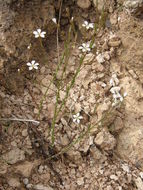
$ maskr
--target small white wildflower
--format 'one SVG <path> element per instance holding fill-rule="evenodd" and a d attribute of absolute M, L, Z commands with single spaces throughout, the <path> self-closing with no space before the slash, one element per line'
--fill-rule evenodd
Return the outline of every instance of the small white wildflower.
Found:
<path fill-rule="evenodd" d="M 94 23 L 88 23 L 88 21 L 83 21 L 85 22 L 81 25 L 87 29 L 87 30 L 91 28 L 92 30 L 94 27 Z"/>
<path fill-rule="evenodd" d="M 119 81 L 116 74 L 113 74 L 111 79 L 110 80 L 110 86 L 117 86 L 119 83 Z"/>
<path fill-rule="evenodd" d="M 78 123 L 79 124 L 81 119 L 83 119 L 83 117 L 79 115 L 81 114 L 79 113 L 75 114 L 77 115 L 73 115 L 73 122 Z"/>
<path fill-rule="evenodd" d="M 31 60 L 33 61 L 27 63 L 28 68 L 29 66 L 29 70 L 31 70 L 36 69 L 37 71 L 39 63 L 38 62 L 37 64 L 35 60 Z"/>
<path fill-rule="evenodd" d="M 83 52 L 90 52 L 91 51 L 90 44 L 88 43 L 84 43 L 77 49 L 79 49 Z"/>
<path fill-rule="evenodd" d="M 56 25 L 57 23 L 57 22 L 56 18 L 52 18 L 52 20 Z"/>
<path fill-rule="evenodd" d="M 96 56 L 96 60 L 97 60 L 99 64 L 100 62 L 100 64 L 105 62 L 105 60 L 103 54 L 99 53 L 101 54 L 99 54 Z"/>
<path fill-rule="evenodd" d="M 110 90 L 110 91 L 113 95 L 114 102 L 113 102 L 112 106 L 115 106 L 119 101 L 120 99 L 121 103 L 123 101 L 123 97 L 120 93 L 120 89 L 122 89 L 118 86 L 114 86 L 116 87 L 112 87 Z"/>
<path fill-rule="evenodd" d="M 33 32 L 33 33 L 35 36 L 35 38 L 42 37 L 40 38 L 45 38 L 46 31 L 45 33 L 45 31 L 41 31 L 41 29 L 36 29 L 38 30 Z"/>

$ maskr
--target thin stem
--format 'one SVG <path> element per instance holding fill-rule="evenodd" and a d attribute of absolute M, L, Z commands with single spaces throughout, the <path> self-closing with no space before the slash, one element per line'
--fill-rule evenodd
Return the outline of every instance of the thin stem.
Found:
<path fill-rule="evenodd" d="M 59 47 L 59 33 L 60 21 L 62 9 L 63 0 L 61 0 L 60 8 L 59 13 L 58 23 L 57 28 L 57 48 L 58 60 L 58 64 L 60 62 L 60 58 Z"/>
<path fill-rule="evenodd" d="M 30 122 L 34 123 L 38 125 L 40 124 L 40 122 L 35 120 L 30 119 L 26 119 L 14 118 L 0 118 L 0 121 L 15 121 L 26 122 Z"/>

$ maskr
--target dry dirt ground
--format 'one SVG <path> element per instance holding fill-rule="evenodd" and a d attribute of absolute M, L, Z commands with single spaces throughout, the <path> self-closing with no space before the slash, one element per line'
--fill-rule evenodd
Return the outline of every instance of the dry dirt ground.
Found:
<path fill-rule="evenodd" d="M 48 17 L 48 23 L 47 36 L 42 42 L 30 37 L 35 26 L 40 26 L 35 21 L 28 26 L 32 18 L 31 14 L 35 11 L 36 16 L 36 9 L 29 10 L 30 4 L 27 9 L 28 14 L 26 21 L 24 18 L 24 10 L 16 15 L 14 27 L 22 28 L 20 32 L 14 34 L 18 36 L 11 44 L 9 41 L 10 32 L 6 32 L 5 47 L 6 51 L 12 55 L 11 65 L 4 65 L 6 61 L 4 57 L 5 53 L 2 54 L 4 74 L 0 74 L 0 114 L 1 118 L 18 118 L 39 120 L 40 124 L 36 124 L 31 122 L 22 122 L 5 120 L 0 122 L 0 190 L 22 190 L 26 189 L 43 190 L 74 190 L 78 189 L 83 190 L 143 190 L 143 88 L 143 21 L 141 17 L 136 17 L 132 15 L 124 7 L 117 4 L 111 4 L 108 13 L 104 20 L 105 27 L 98 30 L 94 41 L 95 47 L 86 55 L 79 73 L 70 92 L 64 108 L 60 113 L 55 124 L 55 140 L 54 147 L 51 147 L 51 137 L 50 132 L 56 101 L 57 82 L 53 81 L 43 103 L 42 110 L 38 116 L 40 102 L 43 98 L 58 63 L 56 39 L 56 26 L 50 19 L 56 16 L 58 18 L 56 6 L 51 5 Z M 66 86 L 70 81 L 78 66 L 82 53 L 78 48 L 82 43 L 89 40 L 91 36 L 90 32 L 83 30 L 82 24 L 85 19 L 91 22 L 97 22 L 97 13 L 93 5 L 86 0 L 84 5 L 80 0 L 78 4 L 71 5 L 68 1 L 62 6 L 61 27 L 59 34 L 59 51 L 61 56 L 65 45 L 64 44 L 70 23 L 68 19 L 68 11 L 71 7 L 74 24 L 78 34 L 75 42 L 71 44 L 68 66 L 65 73 L 63 81 L 64 86 L 59 93 L 59 105 L 62 101 L 66 93 Z M 123 97 L 123 102 L 115 109 L 110 110 L 113 99 L 112 95 L 110 91 L 111 87 L 109 82 L 113 75 L 116 74 L 121 88 L 121 94 L 127 93 L 127 96 Z M 85 132 L 90 124 L 94 126 L 91 131 L 78 142 L 74 144 L 69 150 L 57 156 L 54 156 L 60 152 L 84 132 Z M 39 62 L 39 70 L 35 70 L 29 71 L 26 63 L 33 58 Z M 73 115 L 79 113 L 83 118 L 79 124 L 73 122 Z M 46 9 L 46 0 L 42 8 L 37 10 L 44 15 L 45 20 L 40 22 L 47 22 L 45 15 Z M 64 65 L 61 65 L 56 80 L 60 80 L 61 75 Z M 97 57 L 100 53 L 103 59 L 101 64 Z M 21 40 L 24 35 L 21 31 L 26 30 L 25 35 L 25 40 Z M 31 48 L 27 50 L 27 46 L 31 43 Z M 75 40 L 75 34 L 71 37 Z M 16 56 L 22 57 L 15 59 Z M 18 47 L 22 47 L 21 51 Z"/>

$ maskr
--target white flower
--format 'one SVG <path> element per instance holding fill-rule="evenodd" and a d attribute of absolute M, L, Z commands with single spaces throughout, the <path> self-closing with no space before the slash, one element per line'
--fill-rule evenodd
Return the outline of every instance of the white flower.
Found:
<path fill-rule="evenodd" d="M 120 93 L 120 89 L 122 89 L 118 86 L 114 86 L 116 87 L 112 87 L 110 90 L 110 91 L 113 95 L 114 102 L 113 102 L 112 106 L 115 106 L 119 101 L 120 99 L 121 103 L 123 101 L 123 97 Z"/>
<path fill-rule="evenodd" d="M 45 33 L 45 31 L 41 31 L 41 29 L 36 29 L 38 30 L 33 32 L 33 33 L 35 36 L 35 38 L 42 37 L 40 38 L 45 38 L 46 31 Z"/>
<path fill-rule="evenodd" d="M 56 18 L 52 18 L 52 20 L 56 25 L 57 23 L 57 22 Z"/>
<path fill-rule="evenodd" d="M 79 124 L 81 119 L 83 119 L 83 117 L 79 115 L 81 114 L 79 113 L 75 114 L 77 115 L 73 115 L 73 122 L 78 123 Z"/>
<path fill-rule="evenodd" d="M 105 62 L 104 55 L 100 53 L 100 55 L 99 53 L 96 57 L 97 62 L 98 60 L 98 64 L 99 62 L 100 64 Z"/>
<path fill-rule="evenodd" d="M 116 74 L 113 74 L 111 79 L 110 80 L 110 86 L 117 86 L 119 83 L 119 81 Z"/>
<path fill-rule="evenodd" d="M 81 25 L 84 27 L 88 30 L 88 29 L 92 28 L 93 29 L 94 27 L 94 23 L 88 23 L 88 21 L 83 21 L 85 22 Z"/>
<path fill-rule="evenodd" d="M 27 66 L 29 67 L 29 71 L 30 70 L 36 69 L 37 71 L 39 63 L 35 63 L 37 62 L 34 60 L 32 60 L 30 64 L 30 62 L 27 63 Z"/>
<path fill-rule="evenodd" d="M 90 52 L 91 51 L 90 44 L 88 43 L 84 43 L 77 49 L 79 49 L 83 52 Z"/>

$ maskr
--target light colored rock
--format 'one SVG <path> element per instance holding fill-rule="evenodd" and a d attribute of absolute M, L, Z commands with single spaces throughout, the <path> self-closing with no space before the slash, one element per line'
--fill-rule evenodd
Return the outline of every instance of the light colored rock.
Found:
<path fill-rule="evenodd" d="M 62 137 L 61 135 L 61 143 L 64 147 L 65 146 L 69 144 L 69 140 L 66 134 L 65 133 Z"/>
<path fill-rule="evenodd" d="M 25 137 L 28 135 L 27 129 L 24 129 L 22 132 L 22 136 Z"/>
<path fill-rule="evenodd" d="M 110 53 L 107 51 L 103 53 L 104 57 L 105 60 L 109 61 L 110 59 Z"/>
<path fill-rule="evenodd" d="M 110 150 L 113 150 L 116 145 L 116 139 L 112 136 L 114 135 L 111 135 L 108 131 L 104 130 L 102 130 L 102 131 L 98 133 L 94 141 L 95 143 L 96 144 L 102 148 L 104 150 L 108 150 L 106 151 Z"/>
<path fill-rule="evenodd" d="M 4 160 L 0 159 L 0 174 L 5 174 L 7 172 L 8 166 L 8 165 Z"/>
<path fill-rule="evenodd" d="M 134 79 L 138 79 L 138 77 L 135 72 L 131 69 L 131 70 L 128 71 Z"/>
<path fill-rule="evenodd" d="M 18 178 L 9 178 L 8 181 L 9 186 L 15 188 L 19 188 L 20 187 L 20 183 Z"/>
<path fill-rule="evenodd" d="M 12 150 L 7 153 L 6 153 L 1 157 L 9 164 L 14 164 L 20 161 L 23 161 L 25 158 L 25 152 L 22 150 L 18 148 L 16 148 Z"/>
<path fill-rule="evenodd" d="M 110 16 L 110 22 L 112 25 L 116 25 L 118 21 L 118 17 L 117 14 L 114 14 Z"/>
<path fill-rule="evenodd" d="M 139 174 L 142 179 L 143 179 L 143 172 L 140 172 Z"/>
<path fill-rule="evenodd" d="M 107 188 L 107 190 L 113 190 L 112 186 L 110 185 L 108 185 Z"/>
<path fill-rule="evenodd" d="M 108 41 L 108 45 L 111 47 L 119 47 L 121 44 L 121 40 L 119 39 L 115 39 L 113 38 Z"/>
<path fill-rule="evenodd" d="M 104 104 L 100 104 L 97 108 L 97 111 L 98 121 L 102 119 L 104 113 L 109 109 L 109 105 L 106 103 L 102 103 Z"/>
<path fill-rule="evenodd" d="M 126 164 L 122 164 L 122 166 L 121 166 L 124 171 L 128 173 L 130 172 L 130 169 L 128 165 Z"/>
<path fill-rule="evenodd" d="M 44 170 L 44 166 L 42 165 L 40 165 L 38 169 L 38 171 L 41 175 L 42 174 Z"/>
<path fill-rule="evenodd" d="M 126 96 L 125 112 L 126 114 L 123 121 L 124 123 L 124 127 L 120 133 L 119 134 L 117 141 L 117 151 L 123 160 L 124 159 L 128 158 L 132 163 L 136 164 L 141 168 L 143 169 L 143 153 L 142 155 L 143 149 L 143 137 L 142 139 L 143 133 L 143 127 L 142 129 L 143 123 L 142 113 L 143 111 L 143 101 L 138 101 L 138 98 L 142 100 L 143 94 L 143 90 L 141 84 L 140 84 L 135 80 L 131 77 L 124 77 L 121 82 L 121 86 L 127 90 L 128 96 Z M 139 119 L 136 118 L 141 118 Z"/>
<path fill-rule="evenodd" d="M 67 126 L 68 125 L 67 121 L 63 118 L 61 118 L 61 123 L 65 126 Z"/>
<path fill-rule="evenodd" d="M 128 11 L 129 12 L 132 14 L 138 15 L 143 13 L 143 0 L 127 0 L 124 2 L 124 6 Z"/>
<path fill-rule="evenodd" d="M 138 189 L 138 190 L 142 190 L 143 188 L 143 182 L 141 178 L 139 176 L 136 180 L 135 178 L 135 183 Z"/>
<path fill-rule="evenodd" d="M 66 93 L 65 91 L 61 91 L 60 89 L 59 95 L 60 93 L 60 98 L 62 101 L 65 97 Z"/>
<path fill-rule="evenodd" d="M 81 109 L 81 104 L 80 103 L 76 103 L 74 109 L 75 107 L 75 112 L 78 113 L 80 112 L 82 108 Z"/>
<path fill-rule="evenodd" d="M 38 161 L 31 162 L 27 161 L 25 161 L 25 162 L 16 166 L 15 166 L 14 170 L 15 168 L 15 173 L 21 174 L 23 177 L 27 177 L 28 178 L 29 177 L 34 166 L 36 166 L 38 163 Z"/>
<path fill-rule="evenodd" d="M 24 178 L 23 181 L 24 185 L 27 185 L 29 182 L 28 178 Z"/>
<path fill-rule="evenodd" d="M 118 179 L 119 178 L 115 175 L 110 175 L 110 179 L 117 181 Z"/>
<path fill-rule="evenodd" d="M 97 62 L 93 62 L 92 66 L 92 70 L 99 71 L 99 72 L 103 72 L 104 68 L 105 67 L 101 64 Z"/>
<path fill-rule="evenodd" d="M 93 157 L 95 162 L 100 163 L 104 162 L 107 158 L 106 157 L 105 155 L 101 153 L 101 152 L 96 146 L 92 146 L 90 149 L 91 154 Z"/>
<path fill-rule="evenodd" d="M 110 128 L 110 132 L 115 133 L 116 133 L 122 130 L 124 126 L 123 121 L 120 117 L 117 117 L 114 122 L 110 127 L 109 130 Z"/>
<path fill-rule="evenodd" d="M 100 64 L 105 62 L 104 55 L 105 54 L 101 53 L 97 55 L 96 58 L 97 62 Z"/>
<path fill-rule="evenodd" d="M 33 186 L 33 184 L 27 184 L 26 187 L 27 189 L 31 189 Z"/>
<path fill-rule="evenodd" d="M 91 53 L 88 54 L 87 53 L 84 59 L 83 64 L 87 64 L 88 65 L 92 64 L 93 60 L 95 59 L 95 55 Z"/>
<path fill-rule="evenodd" d="M 42 79 L 42 84 L 47 87 L 48 87 L 52 79 L 52 76 L 50 75 L 46 75 L 48 76 L 44 77 L 43 81 Z"/>
<path fill-rule="evenodd" d="M 77 180 L 77 184 L 80 186 L 84 184 L 84 177 L 79 178 Z"/>
<path fill-rule="evenodd" d="M 77 4 L 80 8 L 84 9 L 88 9 L 91 5 L 91 4 L 90 0 L 77 0 Z"/>
<path fill-rule="evenodd" d="M 105 9 L 105 0 L 100 0 L 96 1 L 98 0 L 93 0 L 94 5 L 98 10 L 99 11 L 101 12 L 103 9 L 104 7 Z"/>
<path fill-rule="evenodd" d="M 69 159 L 77 164 L 81 163 L 82 162 L 82 158 L 80 152 L 78 151 L 76 151 L 72 149 L 70 149 L 67 153 L 67 155 Z"/>
<path fill-rule="evenodd" d="M 33 188 L 36 190 L 53 190 L 53 188 L 49 186 L 45 186 L 41 184 L 37 184 L 36 186 L 35 184 Z"/>

